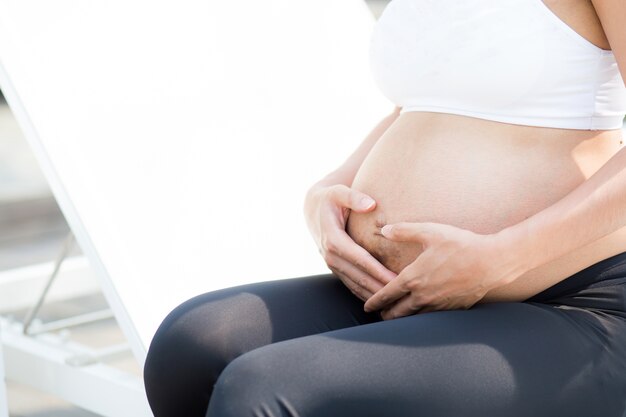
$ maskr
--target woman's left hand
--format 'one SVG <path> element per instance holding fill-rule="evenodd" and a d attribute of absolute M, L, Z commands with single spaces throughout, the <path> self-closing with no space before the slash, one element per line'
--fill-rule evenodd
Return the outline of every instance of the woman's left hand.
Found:
<path fill-rule="evenodd" d="M 420 313 L 439 310 L 468 309 L 481 299 L 489 290 L 510 283 L 525 272 L 518 255 L 505 246 L 498 234 L 480 234 L 453 226 L 439 223 L 417 223 L 402 222 L 384 226 L 381 231 L 384 237 L 392 241 L 422 243 L 423 251 L 413 262 L 408 265 L 390 282 L 368 299 L 364 306 L 365 311 L 382 310 L 381 315 L 384 320 Z"/>

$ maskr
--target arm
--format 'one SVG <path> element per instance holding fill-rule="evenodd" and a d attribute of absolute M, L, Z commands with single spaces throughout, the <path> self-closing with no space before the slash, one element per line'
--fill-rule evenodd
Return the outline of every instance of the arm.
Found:
<path fill-rule="evenodd" d="M 558 202 L 525 220 L 498 233 L 503 248 L 514 248 L 524 269 L 529 270 L 556 259 L 565 254 L 592 242 L 626 225 L 626 147 L 622 149 L 591 177 Z M 622 0 L 592 0 L 619 66 L 622 78 L 626 80 L 626 3 Z"/>
<path fill-rule="evenodd" d="M 611 233 L 626 225 L 626 147 L 622 149 L 591 177 L 556 203 L 521 222 L 504 229 L 495 235 L 504 251 L 513 251 L 523 270 L 527 271 L 558 258 L 563 255 L 588 244 Z"/>

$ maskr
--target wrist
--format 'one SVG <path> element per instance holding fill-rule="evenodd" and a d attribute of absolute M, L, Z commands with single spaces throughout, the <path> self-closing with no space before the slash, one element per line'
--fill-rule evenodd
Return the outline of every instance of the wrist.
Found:
<path fill-rule="evenodd" d="M 509 227 L 501 230 L 493 234 L 489 235 L 492 258 L 499 260 L 502 267 L 502 285 L 508 284 L 516 280 L 517 278 L 535 267 L 534 257 L 532 249 L 530 236 L 526 228 L 523 225 L 519 224 L 513 227 Z"/>

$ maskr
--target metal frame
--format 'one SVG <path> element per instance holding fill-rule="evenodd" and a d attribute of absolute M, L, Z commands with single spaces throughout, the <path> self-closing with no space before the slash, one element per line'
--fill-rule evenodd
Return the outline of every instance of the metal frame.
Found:
<path fill-rule="evenodd" d="M 43 288 L 49 278 L 50 272 L 54 267 L 54 262 L 46 262 L 12 269 L 0 271 L 0 314 L 9 314 L 14 311 L 22 311 L 33 306 L 37 296 L 33 289 Z M 58 278 L 45 299 L 50 302 L 99 293 L 100 287 L 87 259 L 83 256 L 73 256 L 65 259 L 59 270 Z"/>
<path fill-rule="evenodd" d="M 115 317 L 110 309 L 93 312 L 60 320 L 50 323 L 38 325 L 36 329 L 32 331 L 31 327 L 48 294 L 53 283 L 57 277 L 63 263 L 70 251 L 75 241 L 73 233 L 70 231 L 67 236 L 61 250 L 55 262 L 53 271 L 47 281 L 34 306 L 28 312 L 24 321 L 23 330 L 23 335 L 31 335 L 65 329 L 67 328 Z"/>
<path fill-rule="evenodd" d="M 8 404 L 6 392 L 5 378 L 4 367 L 4 358 L 2 346 L 2 333 L 0 328 L 0 417 L 8 417 Z"/>
<path fill-rule="evenodd" d="M 61 398 L 71 403 L 102 416 L 117 417 L 147 417 L 152 415 L 146 398 L 142 380 L 139 376 L 133 375 L 98 361 L 102 357 L 119 353 L 120 349 L 116 346 L 113 350 L 101 351 L 90 349 L 82 345 L 67 341 L 61 336 L 50 334 L 42 334 L 34 336 L 24 335 L 22 325 L 2 318 L 0 324 L 2 331 L 6 362 L 6 373 L 7 379 L 28 385 Z"/>
<path fill-rule="evenodd" d="M 63 275 L 62 267 L 74 243 L 74 236 L 70 233 L 67 237 L 40 294 L 28 312 L 23 323 L 7 317 L 0 317 L 0 332 L 3 336 L 0 347 L 0 417 L 9 417 L 3 408 L 7 403 L 4 383 L 1 350 L 3 345 L 6 362 L 6 378 L 25 384 L 54 395 L 94 413 L 112 417 L 140 417 L 152 415 L 145 395 L 142 378 L 110 366 L 103 362 L 130 353 L 129 343 L 118 344 L 99 349 L 93 349 L 68 340 L 67 328 L 114 317 L 110 309 L 96 311 L 43 324 L 36 318 L 59 275 Z M 4 284 L 15 284 L 15 280 L 5 278 L 11 271 L 2 273 Z M 27 275 L 16 272 L 22 280 L 32 282 L 32 278 Z M 3 280 L 0 280 L 0 292 L 2 292 Z M 58 334 L 52 332 L 61 330 Z"/>

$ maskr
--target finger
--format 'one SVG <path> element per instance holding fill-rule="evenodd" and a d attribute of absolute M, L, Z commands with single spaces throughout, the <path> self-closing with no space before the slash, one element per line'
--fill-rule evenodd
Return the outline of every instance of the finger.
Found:
<path fill-rule="evenodd" d="M 353 294 L 364 302 L 368 300 L 372 295 L 372 293 L 366 289 L 355 284 L 347 275 L 336 268 L 330 268 L 331 270 L 340 280 Z"/>
<path fill-rule="evenodd" d="M 374 199 L 368 195 L 359 191 L 346 186 L 340 183 L 339 185 L 333 186 L 330 191 L 332 199 L 343 207 L 359 212 L 366 212 L 371 210 L 377 205 Z"/>
<path fill-rule="evenodd" d="M 412 298 L 410 294 L 405 296 L 396 302 L 388 308 L 384 309 L 381 313 L 381 317 L 386 320 L 412 315 L 421 310 L 425 306 L 418 305 L 413 297 Z"/>
<path fill-rule="evenodd" d="M 441 307 L 443 306 L 436 305 L 432 304 L 434 305 L 426 305 L 419 309 L 416 314 L 421 314 L 438 311 L 447 310 L 448 309 Z"/>
<path fill-rule="evenodd" d="M 389 224 L 381 228 L 381 234 L 386 238 L 393 241 L 404 242 L 418 242 L 426 245 L 431 240 L 439 235 L 439 229 L 432 223 L 424 223 L 400 222 L 399 223 Z"/>
<path fill-rule="evenodd" d="M 379 290 L 383 288 L 384 285 L 348 261 L 335 255 L 331 255 L 329 260 L 333 267 L 344 274 L 356 285 L 367 290 L 368 292 L 368 298 Z"/>
<path fill-rule="evenodd" d="M 392 281 L 398 275 L 394 272 L 389 270 L 365 249 L 356 243 L 352 239 L 345 231 L 341 231 L 335 236 L 336 242 L 336 254 L 345 259 L 375 279 L 380 283 L 384 285 Z"/>
<path fill-rule="evenodd" d="M 429 312 L 447 310 L 467 310 L 472 308 L 473 304 L 466 302 L 458 302 L 458 301 L 454 303 L 450 302 L 442 304 L 435 304 L 429 305 L 425 307 L 418 312 L 420 314 L 425 312 Z"/>
<path fill-rule="evenodd" d="M 394 279 L 379 291 L 374 294 L 364 305 L 364 311 L 369 312 L 379 310 L 384 308 L 402 297 L 410 291 L 401 288 L 401 281 L 397 279 Z"/>

